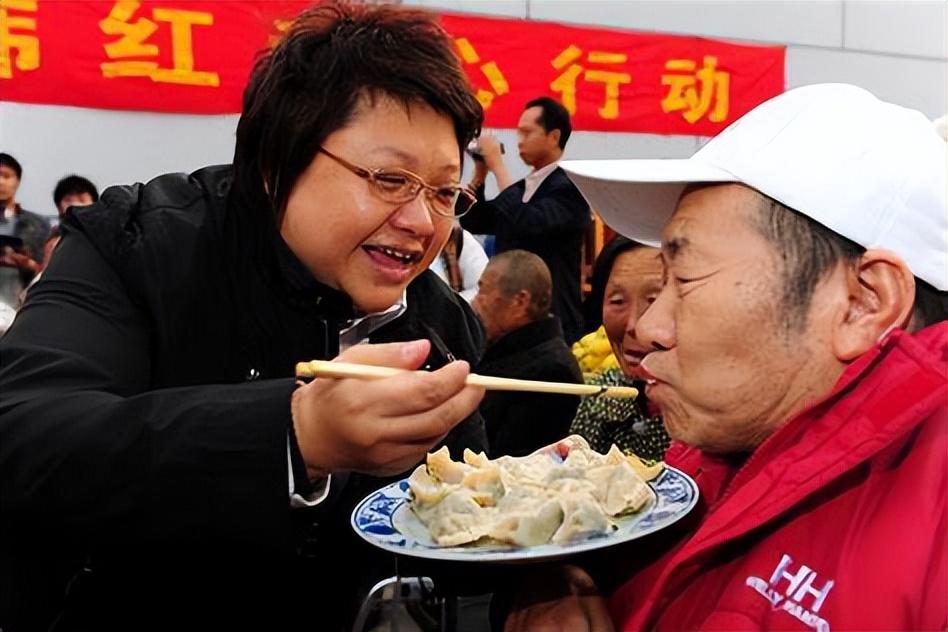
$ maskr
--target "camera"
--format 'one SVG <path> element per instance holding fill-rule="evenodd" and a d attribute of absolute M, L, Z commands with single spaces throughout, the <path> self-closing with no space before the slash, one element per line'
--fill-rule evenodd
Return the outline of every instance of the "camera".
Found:
<path fill-rule="evenodd" d="M 467 153 L 476 161 L 482 161 L 484 160 L 479 147 L 477 139 L 473 139 L 468 145 L 466 149 Z M 500 151 L 501 154 L 505 154 L 505 148 L 503 143 L 499 143 Z"/>
<path fill-rule="evenodd" d="M 0 217 L 0 250 L 4 247 L 10 247 L 16 249 L 23 247 L 23 242 L 21 238 L 15 235 L 18 218 L 15 216 L 9 219 Z"/>

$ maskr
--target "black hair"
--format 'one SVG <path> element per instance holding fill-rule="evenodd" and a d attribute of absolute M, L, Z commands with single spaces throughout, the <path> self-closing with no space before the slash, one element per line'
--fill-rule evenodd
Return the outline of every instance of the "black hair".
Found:
<path fill-rule="evenodd" d="M 6 153 L 0 153 L 0 166 L 5 166 L 11 168 L 15 172 L 17 179 L 22 179 L 22 166 L 14 157 Z"/>
<path fill-rule="evenodd" d="M 65 177 L 59 180 L 54 189 L 53 195 L 55 206 L 58 208 L 62 200 L 69 195 L 78 195 L 84 193 L 88 193 L 92 198 L 93 202 L 98 201 L 99 195 L 96 186 L 89 180 L 81 176 L 73 174 Z"/>
<path fill-rule="evenodd" d="M 753 225 L 763 237 L 776 246 L 782 263 L 782 310 L 788 331 L 799 331 L 804 328 L 814 292 L 819 281 L 840 262 L 853 263 L 866 251 L 864 247 L 840 235 L 805 215 L 758 192 L 762 201 L 752 219 Z M 916 291 L 913 317 L 921 327 L 948 319 L 948 292 L 940 292 L 924 281 L 915 277 Z"/>
<path fill-rule="evenodd" d="M 584 334 L 596 331 L 602 324 L 602 312 L 606 286 L 616 259 L 623 253 L 630 250 L 646 246 L 640 243 L 622 236 L 618 235 L 603 246 L 594 263 L 591 276 L 591 291 L 582 304 L 583 322 L 583 330 Z"/>
<path fill-rule="evenodd" d="M 537 121 L 544 129 L 548 133 L 554 130 L 560 130 L 559 144 L 560 150 L 565 149 L 568 140 L 571 134 L 572 129 L 569 112 L 562 104 L 549 97 L 542 97 L 531 100 L 526 104 L 525 109 L 536 107 L 541 107 L 541 113 Z"/>
<path fill-rule="evenodd" d="M 311 7 L 296 18 L 282 40 L 256 62 L 243 97 L 243 111 L 238 124 L 234 162 L 235 182 L 252 206 L 268 205 L 278 222 L 296 180 L 314 158 L 319 147 L 329 135 L 348 124 L 362 101 L 388 97 L 406 106 L 421 102 L 452 119 L 461 157 L 465 146 L 479 133 L 484 114 L 455 53 L 453 40 L 439 24 L 436 15 L 424 10 L 396 6 L 333 2 Z"/>

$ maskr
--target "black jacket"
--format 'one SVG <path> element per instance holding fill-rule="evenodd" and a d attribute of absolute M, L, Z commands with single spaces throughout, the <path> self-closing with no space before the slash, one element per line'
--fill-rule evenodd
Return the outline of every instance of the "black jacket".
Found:
<path fill-rule="evenodd" d="M 496 252 L 518 249 L 527 250 L 539 256 L 549 267 L 553 283 L 552 313 L 560 318 L 566 341 L 571 344 L 581 337 L 583 324 L 581 310 L 581 267 L 582 249 L 586 231 L 591 222 L 590 207 L 562 168 L 557 167 L 543 181 L 528 203 L 522 202 L 526 181 L 521 180 L 507 187 L 492 200 L 485 202 L 483 187 L 478 190 L 478 201 L 461 220 L 461 225 L 472 233 L 496 235 Z"/>
<path fill-rule="evenodd" d="M 145 185 L 110 188 L 95 206 L 70 210 L 56 255 L 0 345 L 0 626 L 6 632 L 41 628 L 62 610 L 64 586 L 78 576 L 72 585 L 61 627 L 125 628 L 240 627 L 331 629 L 339 594 L 355 596 L 335 570 L 353 552 L 314 528 L 313 522 L 342 533 L 356 499 L 347 497 L 315 510 L 290 510 L 288 498 L 287 452 L 294 365 L 299 360 L 333 357 L 338 351 L 338 329 L 354 312 L 348 297 L 316 282 L 280 239 L 271 216 L 233 190 L 231 167 L 210 167 L 194 173 L 162 176 Z M 472 310 L 429 271 L 408 286 L 408 312 L 372 335 L 373 342 L 432 337 L 431 367 L 443 365 L 451 356 L 476 362 L 484 339 Z M 483 423 L 476 415 L 448 435 L 452 451 L 484 448 Z M 350 481 L 357 495 L 383 482 L 355 476 Z"/>
<path fill-rule="evenodd" d="M 568 435 L 570 426 L 579 404 L 579 397 L 538 393 L 489 391 L 479 407 L 485 421 L 492 458 L 503 455 L 523 456 Z M 533 322 L 503 336 L 487 349 L 477 369 L 477 373 L 492 376 L 583 384 L 583 377 L 576 360 L 563 340 L 559 323 L 553 316 Z"/>

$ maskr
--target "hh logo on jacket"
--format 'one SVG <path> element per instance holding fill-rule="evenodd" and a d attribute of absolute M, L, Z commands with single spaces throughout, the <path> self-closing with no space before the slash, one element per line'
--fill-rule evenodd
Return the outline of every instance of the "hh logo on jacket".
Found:
<path fill-rule="evenodd" d="M 771 602 L 774 608 L 783 610 L 818 632 L 830 632 L 830 623 L 817 615 L 834 585 L 833 579 L 819 580 L 817 572 L 804 564 L 792 569 L 793 559 L 785 553 L 768 580 L 753 576 L 746 577 L 745 583 Z"/>

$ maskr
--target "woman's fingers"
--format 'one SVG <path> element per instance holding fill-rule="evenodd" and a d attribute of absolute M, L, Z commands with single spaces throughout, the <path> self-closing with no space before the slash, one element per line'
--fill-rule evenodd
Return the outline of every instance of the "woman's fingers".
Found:
<path fill-rule="evenodd" d="M 351 347 L 335 358 L 336 361 L 414 370 L 420 367 L 430 351 L 430 344 L 428 340 L 421 339 L 407 342 L 376 344 L 362 344 Z"/>

